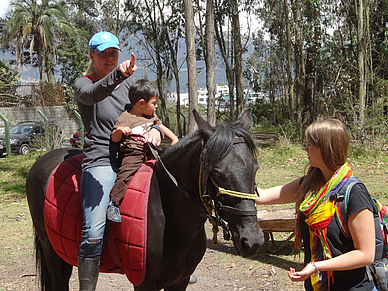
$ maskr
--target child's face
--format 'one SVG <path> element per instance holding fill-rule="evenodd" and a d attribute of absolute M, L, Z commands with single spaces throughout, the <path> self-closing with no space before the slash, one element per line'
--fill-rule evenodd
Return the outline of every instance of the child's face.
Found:
<path fill-rule="evenodd" d="M 158 99 L 156 96 L 153 96 L 149 101 L 144 103 L 143 110 L 143 114 L 146 115 L 152 115 L 157 108 L 158 107 L 157 103 Z"/>

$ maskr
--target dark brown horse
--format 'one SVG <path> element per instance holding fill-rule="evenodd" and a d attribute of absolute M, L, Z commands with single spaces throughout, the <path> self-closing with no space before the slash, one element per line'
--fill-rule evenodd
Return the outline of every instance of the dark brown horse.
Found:
<path fill-rule="evenodd" d="M 255 147 L 249 131 L 252 119 L 250 111 L 246 111 L 237 122 L 230 124 L 221 124 L 213 128 L 194 111 L 199 130 L 187 136 L 174 146 L 167 149 L 161 156 L 162 163 L 158 161 L 155 165 L 150 190 L 150 196 L 148 201 L 147 270 L 145 279 L 140 285 L 134 287 L 136 291 L 164 289 L 170 291 L 186 290 L 190 276 L 203 257 L 206 247 L 206 235 L 204 225 L 209 216 L 213 222 L 223 227 L 226 234 L 230 233 L 237 254 L 247 258 L 255 254 L 264 241 L 263 234 L 258 225 L 253 193 L 255 185 L 255 175 L 258 165 L 254 155 Z M 61 259 L 55 252 L 49 241 L 45 228 L 43 211 L 47 182 L 55 167 L 68 157 L 79 153 L 79 150 L 67 149 L 61 149 L 48 152 L 33 165 L 28 174 L 26 188 L 30 211 L 35 229 L 36 258 L 41 281 L 41 290 L 50 290 L 54 291 L 69 290 L 68 284 L 73 267 Z M 173 181 L 164 168 L 163 164 L 178 183 Z"/>

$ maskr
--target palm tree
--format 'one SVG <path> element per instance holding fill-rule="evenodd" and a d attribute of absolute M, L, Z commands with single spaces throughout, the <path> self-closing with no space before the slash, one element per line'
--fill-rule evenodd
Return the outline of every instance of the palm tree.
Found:
<path fill-rule="evenodd" d="M 45 70 L 47 74 L 48 81 L 54 81 L 52 72 L 53 59 L 57 54 L 56 45 L 59 42 L 64 42 L 64 35 L 73 31 L 71 25 L 66 22 L 66 14 L 63 7 L 56 2 L 48 0 L 43 0 L 39 3 L 35 0 L 13 0 L 11 3 L 11 11 L 9 20 L 5 32 L 6 38 L 9 42 L 9 47 L 12 51 L 14 46 L 16 51 L 16 60 L 21 64 L 23 63 L 24 49 L 29 47 L 30 57 L 32 66 L 33 55 L 36 55 L 38 62 L 40 81 L 44 78 Z"/>

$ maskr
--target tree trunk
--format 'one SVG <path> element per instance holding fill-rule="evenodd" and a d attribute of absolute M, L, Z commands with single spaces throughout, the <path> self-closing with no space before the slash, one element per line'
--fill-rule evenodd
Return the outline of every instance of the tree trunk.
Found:
<path fill-rule="evenodd" d="M 304 69 L 303 48 L 303 40 L 302 27 L 298 23 L 301 18 L 301 5 L 300 0 L 295 0 L 294 2 L 291 0 L 291 7 L 293 7 L 293 11 L 295 27 L 295 81 L 294 79 L 295 85 L 295 98 L 296 104 L 295 110 L 297 114 L 297 122 L 299 126 L 301 135 L 303 132 L 302 113 L 302 105 L 304 86 L 304 81 L 303 81 L 305 73 Z"/>
<path fill-rule="evenodd" d="M 214 27 L 214 5 L 213 0 L 207 0 L 206 17 L 206 49 L 207 53 L 205 54 L 206 70 L 206 81 L 208 98 L 207 99 L 207 120 L 210 125 L 215 126 L 216 122 L 215 109 L 215 50 Z"/>
<path fill-rule="evenodd" d="M 308 46 L 306 50 L 305 71 L 305 83 L 303 103 L 303 112 L 302 117 L 304 125 L 311 124 L 313 120 L 313 105 L 315 86 L 314 69 L 314 65 L 315 67 L 313 56 L 314 58 L 314 45 L 312 39 L 314 38 L 310 38 L 307 42 L 309 42 Z M 308 0 L 307 11 L 307 20 L 310 24 L 315 20 L 316 12 L 312 5 Z"/>
<path fill-rule="evenodd" d="M 236 102 L 237 108 L 236 117 L 242 115 L 244 108 L 244 97 L 243 86 L 242 63 L 242 54 L 241 35 L 238 9 L 239 9 L 237 0 L 233 0 L 234 11 L 232 14 L 232 25 L 233 33 L 234 47 L 235 69 L 234 69 L 236 84 Z"/>
<path fill-rule="evenodd" d="M 360 106 L 359 118 L 360 126 L 363 127 L 365 122 L 365 117 L 366 95 L 366 68 L 365 64 L 366 62 L 365 58 L 367 45 L 366 42 L 366 37 L 365 26 L 369 26 L 366 23 L 364 26 L 364 16 L 368 12 L 368 8 L 364 6 L 364 0 L 355 1 L 356 5 L 357 29 L 357 37 L 358 43 L 357 41 L 358 55 L 358 95 Z"/>
<path fill-rule="evenodd" d="M 191 133 L 197 129 L 197 125 L 194 118 L 193 109 L 198 110 L 197 82 L 196 65 L 195 45 L 194 28 L 194 13 L 193 8 L 192 1 L 188 0 L 184 0 L 185 14 L 185 20 L 186 42 L 187 58 L 188 80 L 189 106 L 189 119 L 188 132 Z"/>
<path fill-rule="evenodd" d="M 160 52 L 159 50 L 155 50 L 157 70 L 157 85 L 159 93 L 159 99 L 161 102 L 161 108 L 160 108 L 162 112 L 162 119 L 165 126 L 169 127 L 169 120 L 167 112 L 166 103 L 163 93 L 163 88 L 162 84 L 163 76 L 163 67 Z"/>
<path fill-rule="evenodd" d="M 294 101 L 295 103 L 294 96 L 294 87 L 292 65 L 292 60 L 291 56 L 292 52 L 292 45 L 291 38 L 290 23 L 288 5 L 288 1 L 284 0 L 284 17 L 286 25 L 286 49 L 287 63 L 286 67 L 288 88 L 288 102 L 291 122 L 294 123 L 295 119 L 294 118 L 295 110 Z"/>

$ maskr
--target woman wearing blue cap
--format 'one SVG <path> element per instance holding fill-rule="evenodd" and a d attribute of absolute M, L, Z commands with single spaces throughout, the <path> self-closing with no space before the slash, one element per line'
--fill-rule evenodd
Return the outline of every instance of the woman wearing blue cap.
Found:
<path fill-rule="evenodd" d="M 80 290 L 95 290 L 99 272 L 100 259 L 102 254 L 106 221 L 106 212 L 109 202 L 109 193 L 115 182 L 116 172 L 119 165 L 118 155 L 119 149 L 119 143 L 113 143 L 110 139 L 110 134 L 116 120 L 129 104 L 128 91 L 134 81 L 131 76 L 137 69 L 135 62 L 135 55 L 131 53 L 131 59 L 125 61 L 118 65 L 118 60 L 120 48 L 118 38 L 111 33 L 103 31 L 95 34 L 89 41 L 89 54 L 90 60 L 88 68 L 83 77 L 77 79 L 74 86 L 76 98 L 83 123 L 88 134 L 85 138 L 82 166 L 81 189 L 81 195 L 83 215 L 83 226 L 78 258 L 78 267 Z M 147 135 L 147 142 L 151 142 L 158 146 L 161 140 L 159 129 L 152 129 Z"/>

